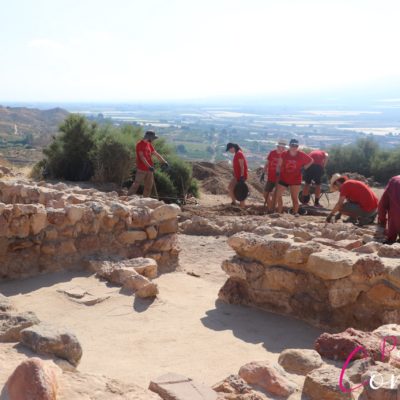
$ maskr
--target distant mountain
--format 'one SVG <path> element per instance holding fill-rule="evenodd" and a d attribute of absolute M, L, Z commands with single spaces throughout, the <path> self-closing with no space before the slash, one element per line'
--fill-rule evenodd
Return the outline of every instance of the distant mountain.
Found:
<path fill-rule="evenodd" d="M 10 135 L 19 136 L 32 135 L 35 141 L 42 142 L 48 142 L 51 136 L 55 134 L 58 130 L 58 127 L 69 113 L 65 110 L 61 108 L 55 108 L 47 110 L 42 110 L 34 108 L 18 107 L 8 107 L 0 106 L 0 136 L 5 137 Z"/>

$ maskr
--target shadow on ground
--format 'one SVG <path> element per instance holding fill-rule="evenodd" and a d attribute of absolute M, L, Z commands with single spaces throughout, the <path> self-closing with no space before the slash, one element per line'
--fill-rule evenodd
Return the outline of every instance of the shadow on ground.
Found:
<path fill-rule="evenodd" d="M 67 270 L 47 273 L 24 279 L 13 280 L 16 284 L 10 285 L 11 280 L 3 281 L 0 285 L 0 293 L 6 296 L 13 296 L 19 294 L 26 294 L 44 287 L 50 287 L 56 284 L 64 282 L 68 282 L 77 277 L 89 277 L 92 273 L 82 270 L 75 269 L 73 270 Z"/>
<path fill-rule="evenodd" d="M 315 340 L 323 331 L 319 329 L 312 327 L 304 322 L 287 316 L 283 316 L 260 310 L 237 305 L 226 304 L 217 299 L 215 309 L 206 311 L 206 316 L 200 319 L 204 326 L 215 331 L 220 331 L 231 330 L 234 336 L 246 342 L 255 344 L 262 343 L 266 350 L 275 353 L 279 353 L 285 349 L 290 348 L 313 348 L 313 344 Z"/>

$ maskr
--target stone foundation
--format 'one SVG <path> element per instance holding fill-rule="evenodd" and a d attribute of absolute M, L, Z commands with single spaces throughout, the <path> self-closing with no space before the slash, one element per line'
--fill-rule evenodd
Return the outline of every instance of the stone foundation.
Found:
<path fill-rule="evenodd" d="M 254 306 L 273 312 L 290 315 L 306 321 L 315 326 L 339 330 L 351 327 L 367 330 L 371 330 L 388 323 L 400 323 L 400 245 L 388 246 L 373 242 L 365 243 L 365 239 L 370 240 L 371 236 L 366 230 L 339 224 L 335 228 L 321 229 L 312 226 L 308 231 L 296 228 L 290 233 L 286 230 L 285 238 L 280 238 L 275 235 L 260 236 L 255 234 L 242 232 L 229 238 L 228 242 L 238 255 L 223 262 L 222 268 L 230 277 L 220 291 L 219 298 L 225 302 Z"/>
<path fill-rule="evenodd" d="M 179 250 L 176 233 L 178 228 L 177 219 L 180 209 L 177 205 L 168 205 L 150 198 L 142 199 L 135 196 L 119 198 L 117 192 L 105 193 L 92 189 L 83 189 L 77 186 L 72 187 L 61 183 L 54 185 L 46 183 L 38 184 L 22 181 L 6 181 L 0 183 L 0 279 L 28 277 L 39 273 L 72 267 L 80 267 L 85 260 L 92 258 L 100 258 L 121 257 L 125 258 L 148 257 L 156 260 L 161 272 L 173 270 L 177 266 Z"/>

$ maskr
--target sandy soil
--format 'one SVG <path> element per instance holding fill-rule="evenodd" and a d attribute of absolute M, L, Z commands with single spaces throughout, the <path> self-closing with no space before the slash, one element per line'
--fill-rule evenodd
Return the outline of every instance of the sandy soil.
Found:
<path fill-rule="evenodd" d="M 67 326 L 77 335 L 84 349 L 84 353 L 79 369 L 84 372 L 100 373 L 145 387 L 151 378 L 170 371 L 189 376 L 211 385 L 231 374 L 237 372 L 240 366 L 249 361 L 268 359 L 275 360 L 284 348 L 310 348 L 320 331 L 297 320 L 257 310 L 216 302 L 218 290 L 226 278 L 220 268 L 221 261 L 232 253 L 222 238 L 190 236 L 181 236 L 181 271 L 163 275 L 156 279 L 160 290 L 160 296 L 153 302 L 137 299 L 86 274 L 73 272 L 62 272 L 15 282 L 1 283 L 0 292 L 11 297 L 20 310 L 32 310 L 43 320 Z M 110 295 L 106 301 L 92 306 L 78 305 L 57 290 L 79 288 L 98 296 Z M 187 272 L 193 273 L 201 277 L 190 276 Z"/>

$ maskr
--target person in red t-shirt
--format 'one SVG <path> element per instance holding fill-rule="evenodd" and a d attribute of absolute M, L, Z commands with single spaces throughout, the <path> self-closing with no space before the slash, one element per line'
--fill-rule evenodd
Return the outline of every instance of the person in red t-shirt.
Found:
<path fill-rule="evenodd" d="M 305 183 L 302 193 L 302 201 L 305 205 L 309 202 L 310 196 L 309 197 L 311 183 L 314 182 L 315 186 L 315 207 L 321 207 L 319 202 L 321 195 L 321 181 L 324 174 L 325 170 L 328 160 L 328 153 L 321 150 L 314 150 L 308 154 L 313 160 L 313 164 L 305 171 L 303 176 Z"/>
<path fill-rule="evenodd" d="M 167 165 L 168 165 L 167 161 L 154 149 L 152 142 L 159 137 L 152 131 L 147 131 L 145 134 L 143 139 L 136 144 L 136 168 L 135 180 L 128 192 L 128 195 L 136 194 L 140 185 L 144 183 L 143 197 L 150 197 L 154 182 L 154 165 L 152 159 L 153 154 L 162 162 Z"/>
<path fill-rule="evenodd" d="M 377 214 L 378 204 L 378 198 L 369 186 L 360 181 L 347 179 L 349 178 L 340 174 L 334 174 L 331 179 L 331 191 L 339 190 L 340 194 L 339 200 L 326 219 L 327 222 L 332 222 L 332 219 L 339 220 L 342 214 L 349 216 L 349 218 L 344 222 L 350 222 L 361 225 L 365 225 L 373 223 Z"/>
<path fill-rule="evenodd" d="M 234 193 L 234 189 L 236 185 L 239 181 L 246 181 L 248 177 L 248 170 L 247 161 L 242 151 L 238 145 L 234 143 L 228 143 L 226 149 L 228 151 L 234 155 L 233 162 L 233 177 L 229 184 L 228 188 L 229 194 L 232 200 L 232 205 L 236 205 L 236 199 Z M 244 207 L 245 205 L 245 201 L 241 201 L 239 206 Z"/>
<path fill-rule="evenodd" d="M 282 155 L 285 151 L 287 147 L 287 142 L 283 140 L 279 140 L 276 146 L 276 149 L 271 151 L 268 155 L 266 163 L 264 167 L 264 173 L 262 176 L 262 180 L 263 182 L 264 175 L 267 174 L 267 181 L 265 185 L 264 192 L 264 200 L 265 198 L 264 206 L 267 205 L 268 212 L 273 212 L 275 203 L 276 193 L 275 187 L 277 182 L 277 169 L 280 159 Z M 278 204 L 278 208 L 282 205 Z"/>
<path fill-rule="evenodd" d="M 293 207 L 293 214 L 298 217 L 299 206 L 298 195 L 299 195 L 302 177 L 301 172 L 303 168 L 306 170 L 311 166 L 313 162 L 312 158 L 305 153 L 299 150 L 299 143 L 297 139 L 292 139 L 289 144 L 289 150 L 283 153 L 278 165 L 278 169 L 277 173 L 280 175 L 276 192 L 276 200 L 278 203 L 278 212 L 282 214 L 283 208 L 282 196 L 286 189 L 289 189 L 291 196 Z"/>

